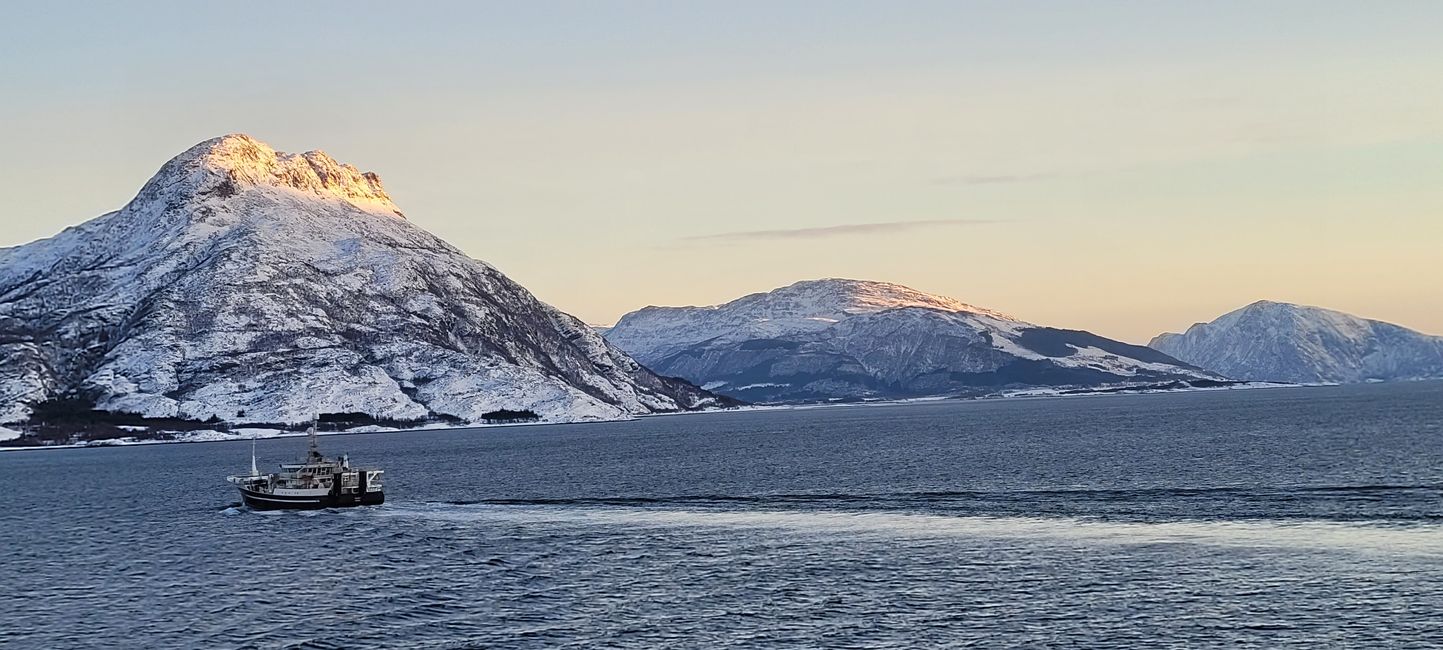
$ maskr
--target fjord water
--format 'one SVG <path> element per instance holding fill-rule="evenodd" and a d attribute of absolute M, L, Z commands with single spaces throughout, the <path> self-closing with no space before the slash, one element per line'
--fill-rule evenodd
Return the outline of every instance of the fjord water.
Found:
<path fill-rule="evenodd" d="M 249 442 L 0 453 L 0 553 L 4 554 L 0 647 L 935 647 L 946 646 L 1201 647 L 1431 647 L 1443 639 L 1443 382 L 1359 386 L 868 406 L 657 417 L 624 423 L 499 428 L 327 437 L 322 449 L 386 467 L 388 503 L 382 507 L 302 513 L 256 513 L 240 508 L 222 477 L 248 467 Z M 304 439 L 278 439 L 258 444 L 263 466 L 301 456 Z"/>

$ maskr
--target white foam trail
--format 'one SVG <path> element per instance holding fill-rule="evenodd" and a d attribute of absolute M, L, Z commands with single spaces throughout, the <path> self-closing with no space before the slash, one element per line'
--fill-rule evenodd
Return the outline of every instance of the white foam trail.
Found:
<path fill-rule="evenodd" d="M 665 510 L 641 508 L 466 505 L 462 506 L 439 506 L 433 509 L 395 509 L 384 514 L 454 521 L 495 521 L 633 527 L 708 527 L 750 529 L 774 529 L 807 534 L 894 538 L 1001 538 L 1043 540 L 1054 543 L 1137 545 L 1160 544 L 1186 544 L 1254 548 L 1340 550 L 1443 557 L 1443 526 L 1432 524 L 1393 526 L 1342 522 L 1242 521 L 1110 522 L 1059 517 L 1049 518 L 968 516 L 892 513 L 717 510 Z"/>

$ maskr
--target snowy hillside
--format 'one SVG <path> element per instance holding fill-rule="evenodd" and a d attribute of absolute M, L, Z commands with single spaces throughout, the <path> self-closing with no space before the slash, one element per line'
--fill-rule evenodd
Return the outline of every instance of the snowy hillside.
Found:
<path fill-rule="evenodd" d="M 203 142 L 169 161 L 126 207 L 32 244 L 0 250 L 0 423 L 26 418 L 31 404 L 59 397 L 81 397 L 106 410 L 196 420 L 284 423 L 304 422 L 320 412 L 361 413 L 397 420 L 444 418 L 475 422 L 484 413 L 500 409 L 531 410 L 552 421 L 607 419 L 709 405 L 715 398 L 692 386 L 652 374 L 577 319 L 540 302 L 508 277 L 407 221 L 376 178 L 318 152 L 283 154 L 242 134 Z"/>
<path fill-rule="evenodd" d="M 1352 382 L 1443 377 L 1443 337 L 1426 335 L 1386 322 L 1365 319 L 1332 310 L 1278 302 L 1260 301 L 1224 315 L 1211 322 L 1195 324 L 1182 334 L 1166 333 L 1155 338 L 1149 346 L 1181 359 L 1236 379 L 1311 383 L 1318 382 Z"/>
<path fill-rule="evenodd" d="M 806 281 L 710 307 L 649 307 L 627 314 L 605 336 L 658 373 L 682 377 L 721 393 L 757 402 L 863 397 L 900 397 L 949 394 L 976 387 L 1041 386 L 1091 386 L 1130 382 L 1214 377 L 1150 349 L 1114 341 L 1085 332 L 1041 327 L 986 309 L 890 283 L 840 279 Z"/>

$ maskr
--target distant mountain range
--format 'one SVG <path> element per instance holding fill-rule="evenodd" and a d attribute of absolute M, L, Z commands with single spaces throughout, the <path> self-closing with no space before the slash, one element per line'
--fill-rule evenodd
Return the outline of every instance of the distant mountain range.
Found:
<path fill-rule="evenodd" d="M 36 405 L 60 400 L 143 417 L 238 423 L 297 423 L 323 413 L 357 413 L 397 421 L 480 422 L 489 411 L 529 411 L 548 421 L 609 419 L 717 405 L 718 398 L 681 380 L 656 376 L 580 321 L 543 303 L 493 267 L 474 259 L 405 219 L 375 177 L 321 153 L 285 154 L 242 134 L 203 142 L 167 162 L 127 206 L 32 244 L 0 250 L 0 423 L 26 420 Z"/>
<path fill-rule="evenodd" d="M 843 279 L 805 281 L 710 307 L 649 307 L 627 314 L 605 334 L 608 339 L 658 373 L 684 378 L 716 392 L 750 401 L 770 402 L 864 398 L 902 398 L 1039 386 L 1078 387 L 1219 378 L 1158 351 L 1101 337 L 1088 332 L 1037 326 L 994 311 L 890 283 Z"/>
<path fill-rule="evenodd" d="M 38 408 L 51 415 L 77 409 L 191 423 L 294 424 L 324 413 L 354 414 L 395 423 L 474 423 L 500 412 L 556 421 L 596 420 L 734 404 L 733 398 L 760 403 L 969 395 L 1016 389 L 1127 390 L 1152 384 L 1184 389 L 1221 381 L 1347 382 L 1443 377 L 1443 338 L 1324 309 L 1263 301 L 1140 347 L 1082 331 L 1035 325 L 995 311 L 891 283 L 841 279 L 805 281 L 709 307 L 649 307 L 627 314 L 614 327 L 590 326 L 541 302 L 506 276 L 409 222 L 383 190 L 379 178 L 317 152 L 287 155 L 242 134 L 204 141 L 166 163 L 127 206 L 31 244 L 0 250 L 0 424 L 30 421 Z"/>
<path fill-rule="evenodd" d="M 1384 381 L 1443 377 L 1443 337 L 1426 335 L 1403 327 L 1322 308 L 1261 300 L 1206 323 L 1195 324 L 1182 334 L 1166 333 L 1151 340 L 1150 347 L 1197 366 L 1235 379 L 1308 383 Z"/>

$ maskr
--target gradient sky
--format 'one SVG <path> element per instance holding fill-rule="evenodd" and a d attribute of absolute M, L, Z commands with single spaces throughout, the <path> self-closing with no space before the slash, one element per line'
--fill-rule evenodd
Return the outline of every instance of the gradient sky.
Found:
<path fill-rule="evenodd" d="M 604 323 L 645 304 L 710 304 L 807 278 L 849 277 L 899 282 L 1053 326 L 1082 328 L 1138 343 L 1263 298 L 1322 305 L 1443 335 L 1443 3 L 1437 2 L 731 2 L 413 3 L 330 2 L 4 3 L 0 35 L 0 185 L 5 195 L 0 247 L 24 243 L 122 206 L 164 161 L 198 141 L 229 132 L 246 132 L 283 151 L 321 150 L 378 174 L 410 219 L 507 273 L 543 299 L 590 322 Z"/>

